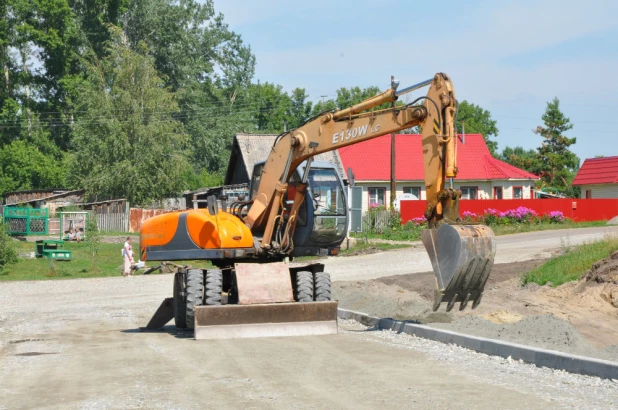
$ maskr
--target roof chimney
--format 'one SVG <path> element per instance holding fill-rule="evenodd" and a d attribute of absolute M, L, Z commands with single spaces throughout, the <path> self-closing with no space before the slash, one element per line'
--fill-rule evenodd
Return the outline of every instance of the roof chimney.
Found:
<path fill-rule="evenodd" d="M 462 139 L 461 137 L 462 144 L 465 144 L 465 120 L 462 120 Z"/>

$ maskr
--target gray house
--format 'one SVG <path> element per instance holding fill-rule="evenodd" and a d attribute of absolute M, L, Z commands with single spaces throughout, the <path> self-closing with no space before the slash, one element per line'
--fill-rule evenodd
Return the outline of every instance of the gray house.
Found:
<path fill-rule="evenodd" d="M 237 134 L 234 139 L 233 144 L 232 151 L 225 178 L 224 183 L 226 185 L 249 184 L 253 170 L 254 164 L 258 162 L 265 161 L 270 153 L 277 136 L 276 134 Z M 334 150 L 315 156 L 313 160 L 329 162 L 336 166 L 342 179 L 346 179 L 342 161 L 337 150 Z"/>

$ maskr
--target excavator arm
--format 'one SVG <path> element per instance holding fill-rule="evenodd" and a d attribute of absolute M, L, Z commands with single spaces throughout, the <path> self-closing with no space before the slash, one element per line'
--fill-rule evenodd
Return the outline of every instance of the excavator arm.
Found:
<path fill-rule="evenodd" d="M 426 216 L 432 226 L 442 219 L 446 204 L 451 196 L 444 189 L 446 176 L 451 181 L 456 175 L 454 118 L 456 110 L 456 101 L 453 85 L 446 74 L 438 73 L 432 79 L 400 91 L 391 89 L 349 108 L 320 115 L 297 128 L 278 137 L 264 166 L 257 191 L 245 220 L 254 232 L 263 232 L 261 248 L 268 249 L 278 245 L 271 243 L 273 229 L 281 210 L 281 198 L 287 188 L 287 182 L 294 171 L 302 162 L 322 153 L 416 126 L 420 126 L 422 130 L 423 152 L 428 204 Z M 410 104 L 381 110 L 367 111 L 380 105 L 395 102 L 402 94 L 429 84 L 430 88 L 426 96 L 419 98 Z M 305 186 L 297 194 L 298 199 L 303 198 Z"/>
<path fill-rule="evenodd" d="M 461 302 L 460 309 L 464 309 L 470 300 L 475 308 L 480 302 L 484 287 L 492 267 L 495 253 L 494 233 L 486 225 L 462 225 L 459 213 L 459 201 L 462 193 L 453 189 L 453 180 L 457 174 L 456 158 L 457 136 L 455 131 L 456 99 L 453 84 L 445 73 L 437 73 L 432 79 L 398 91 L 394 87 L 378 95 L 346 109 L 319 115 L 298 128 L 284 134 L 277 139 L 264 166 L 256 194 L 244 220 L 256 238 L 261 238 L 258 254 L 289 254 L 293 248 L 292 240 L 299 210 L 305 196 L 308 172 L 312 158 L 316 155 L 415 126 L 421 126 L 427 205 L 424 215 L 429 228 L 423 231 L 421 238 L 426 248 L 436 276 L 435 311 L 443 301 L 447 303 L 447 311 L 451 310 L 456 302 Z M 296 185 L 296 194 L 285 225 L 282 204 L 291 174 L 304 160 L 308 160 L 301 183 Z M 383 104 L 394 102 L 403 94 L 429 84 L 429 89 L 426 95 L 406 105 L 380 110 L 371 110 Z M 275 230 L 284 230 L 283 234 L 274 235 Z"/>

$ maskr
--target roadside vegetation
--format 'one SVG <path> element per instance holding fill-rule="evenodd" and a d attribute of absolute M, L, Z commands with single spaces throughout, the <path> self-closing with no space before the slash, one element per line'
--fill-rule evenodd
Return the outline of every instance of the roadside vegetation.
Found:
<path fill-rule="evenodd" d="M 614 236 L 608 236 L 602 240 L 572 247 L 567 243 L 562 246 L 564 254 L 549 260 L 538 268 L 531 271 L 522 278 L 522 284 L 535 283 L 542 285 L 550 284 L 555 287 L 570 281 L 575 281 L 590 268 L 596 262 L 602 259 L 609 257 L 614 251 L 618 250 L 618 237 Z"/>
<path fill-rule="evenodd" d="M 566 217 L 559 211 L 553 211 L 547 214 L 539 215 L 533 210 L 525 207 L 521 207 L 503 212 L 489 208 L 482 214 L 467 212 L 462 213 L 464 223 L 476 224 L 481 223 L 491 227 L 496 235 L 502 235 L 535 231 L 605 226 L 606 221 L 583 222 L 576 222 Z M 375 208 L 365 214 L 363 223 L 367 230 L 362 233 L 353 233 L 352 236 L 399 241 L 415 241 L 420 240 L 421 231 L 426 227 L 426 222 L 424 217 L 415 218 L 405 224 L 401 224 L 401 215 L 395 211 L 391 212 L 388 221 L 381 223 L 379 214 L 387 211 Z"/>

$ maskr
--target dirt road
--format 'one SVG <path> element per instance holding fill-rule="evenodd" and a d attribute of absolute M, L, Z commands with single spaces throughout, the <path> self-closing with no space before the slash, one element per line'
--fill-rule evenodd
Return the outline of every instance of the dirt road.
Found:
<path fill-rule="evenodd" d="M 618 226 L 610 226 L 606 227 L 600 227 L 545 231 L 541 231 L 496 237 L 496 264 L 517 262 L 529 260 L 550 258 L 556 250 L 563 246 L 572 246 L 602 238 L 606 235 L 618 235 Z M 327 269 L 333 276 L 333 280 L 364 280 L 396 275 L 432 271 L 432 266 L 421 242 L 415 242 L 413 248 L 360 256 L 362 263 L 350 264 L 347 258 L 330 258 L 326 264 Z"/>
<path fill-rule="evenodd" d="M 618 382 L 568 374 L 474 353 L 464 349 L 393 333 L 369 331 L 358 324 L 341 322 L 339 335 L 316 337 L 194 342 L 191 332 L 177 331 L 170 325 L 164 332 L 146 333 L 140 331 L 161 301 L 171 294 L 173 275 L 1 283 L 0 291 L 0 409 L 59 408 L 101 409 L 116 408 L 291 408 L 373 408 L 385 406 L 397 408 L 580 408 L 585 407 L 610 408 L 618 395 Z M 426 257 L 422 248 L 415 252 L 407 249 L 373 255 L 329 259 L 326 264 L 335 279 L 396 275 L 371 285 L 388 287 L 390 293 L 383 308 L 390 313 L 402 306 L 425 306 L 426 281 L 431 282 L 431 274 L 402 275 L 423 269 L 419 259 Z M 521 245 L 522 241 L 500 237 L 499 258 L 536 254 L 538 245 Z M 527 243 L 543 243 L 543 249 L 552 252 L 548 242 L 559 245 L 560 239 L 530 235 Z M 380 297 L 380 293 L 370 287 L 359 287 L 361 298 Z M 339 282 L 336 286 L 341 295 L 342 286 L 360 286 L 358 282 Z M 499 274 L 490 286 L 499 287 Z M 571 244 L 583 239 L 573 234 Z M 583 235 L 604 235 L 600 232 L 588 232 Z M 512 294 L 511 303 L 519 298 Z"/>
<path fill-rule="evenodd" d="M 497 403 L 506 408 L 576 407 L 609 404 L 618 393 L 617 385 L 613 382 L 555 372 L 493 358 L 423 340 L 382 332 L 369 332 L 342 322 L 342 332 L 337 335 L 318 337 L 195 342 L 187 331 L 176 332 L 171 326 L 165 332 L 145 333 L 139 331 L 163 297 L 168 295 L 172 285 L 171 274 L 147 277 L 87 279 L 60 281 L 2 283 L 0 292 L 0 408 L 15 409 L 42 408 L 183 408 L 375 408 L 380 406 L 434 408 L 495 408 Z"/>

